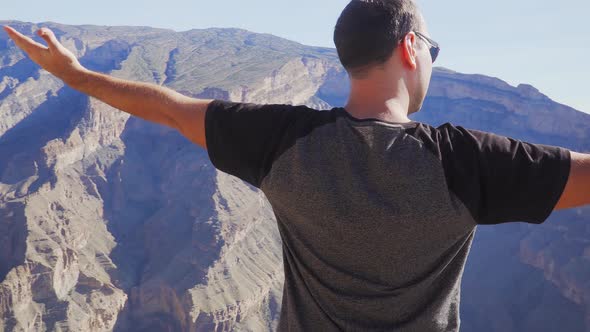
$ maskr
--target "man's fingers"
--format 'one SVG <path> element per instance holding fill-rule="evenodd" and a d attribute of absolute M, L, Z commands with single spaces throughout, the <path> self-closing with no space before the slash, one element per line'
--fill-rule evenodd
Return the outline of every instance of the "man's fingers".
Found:
<path fill-rule="evenodd" d="M 77 80 L 75 76 L 82 72 L 83 66 L 79 63 L 74 55 L 58 41 L 54 33 L 48 28 L 37 29 L 36 34 L 44 39 L 49 46 L 49 48 L 43 45 L 7 26 L 4 27 L 10 38 L 26 53 L 27 56 L 34 62 L 50 73 L 66 82 L 73 82 Z"/>
<path fill-rule="evenodd" d="M 13 40 L 17 46 L 18 46 L 26 52 L 30 54 L 36 52 L 34 53 L 39 53 L 48 49 L 47 47 L 20 33 L 11 27 L 5 26 L 5 29 L 8 34 Z"/>
<path fill-rule="evenodd" d="M 60 44 L 55 35 L 49 28 L 42 28 L 37 31 L 38 35 L 42 37 L 47 43 L 50 49 L 57 48 L 58 48 Z"/>

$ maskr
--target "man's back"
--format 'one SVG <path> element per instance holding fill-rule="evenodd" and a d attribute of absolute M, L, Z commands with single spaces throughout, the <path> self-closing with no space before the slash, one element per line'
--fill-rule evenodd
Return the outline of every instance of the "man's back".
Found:
<path fill-rule="evenodd" d="M 271 203 L 282 239 L 285 280 L 279 330 L 318 331 L 356 330 L 455 331 L 459 329 L 460 280 L 477 225 L 519 220 L 540 223 L 550 214 L 566 182 L 569 169 L 569 152 L 562 148 L 524 143 L 488 133 L 468 130 L 447 123 L 437 128 L 419 122 L 393 123 L 372 119 L 355 119 L 341 107 L 319 112 L 304 106 L 243 104 L 214 101 L 206 113 L 206 130 L 209 155 L 216 168 L 237 176 L 261 189 Z M 516 190 L 515 182 L 531 183 Z M 524 199 L 531 203 L 519 205 Z"/>

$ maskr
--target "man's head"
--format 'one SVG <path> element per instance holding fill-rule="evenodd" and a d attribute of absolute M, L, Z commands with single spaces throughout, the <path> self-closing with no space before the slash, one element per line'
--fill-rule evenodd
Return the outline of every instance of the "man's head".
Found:
<path fill-rule="evenodd" d="M 427 92 L 432 70 L 432 59 L 429 51 L 431 44 L 426 40 L 429 36 L 425 22 L 414 1 L 410 0 L 353 0 L 344 9 L 337 22 L 334 33 L 334 41 L 341 62 L 351 78 L 354 89 L 355 81 L 364 81 L 364 84 L 373 82 L 383 87 L 385 82 L 376 82 L 385 79 L 391 82 L 402 80 L 403 88 L 407 91 L 408 105 L 408 114 L 416 112 L 420 109 Z"/>

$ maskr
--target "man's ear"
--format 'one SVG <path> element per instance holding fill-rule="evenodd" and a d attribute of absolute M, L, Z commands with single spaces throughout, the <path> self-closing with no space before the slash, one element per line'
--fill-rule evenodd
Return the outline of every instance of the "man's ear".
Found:
<path fill-rule="evenodd" d="M 417 52 L 416 51 L 416 36 L 413 32 L 409 32 L 404 38 L 401 44 L 401 51 L 404 65 L 406 65 L 412 69 L 416 69 L 417 66 L 416 61 Z"/>

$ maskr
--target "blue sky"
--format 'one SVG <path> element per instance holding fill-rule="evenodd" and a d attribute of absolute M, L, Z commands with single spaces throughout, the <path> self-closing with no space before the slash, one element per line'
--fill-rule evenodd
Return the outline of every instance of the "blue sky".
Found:
<path fill-rule="evenodd" d="M 442 48 L 437 64 L 463 73 L 479 73 L 500 78 L 513 85 L 524 83 L 532 84 L 552 99 L 590 113 L 590 85 L 588 81 L 590 74 L 590 27 L 587 17 L 590 13 L 590 0 L 505 0 L 485 1 L 463 0 L 417 0 L 426 19 L 431 37 L 439 42 Z M 14 1 L 2 4 L 0 19 L 34 22 L 51 21 L 68 24 L 135 25 L 159 27 L 182 31 L 196 28 L 219 27 L 238 27 L 257 32 L 269 33 L 310 45 L 333 47 L 332 34 L 336 19 L 348 0 L 249 0 L 202 1 L 194 0 L 109 0 L 95 1 L 53 0 L 49 1 Z"/>

